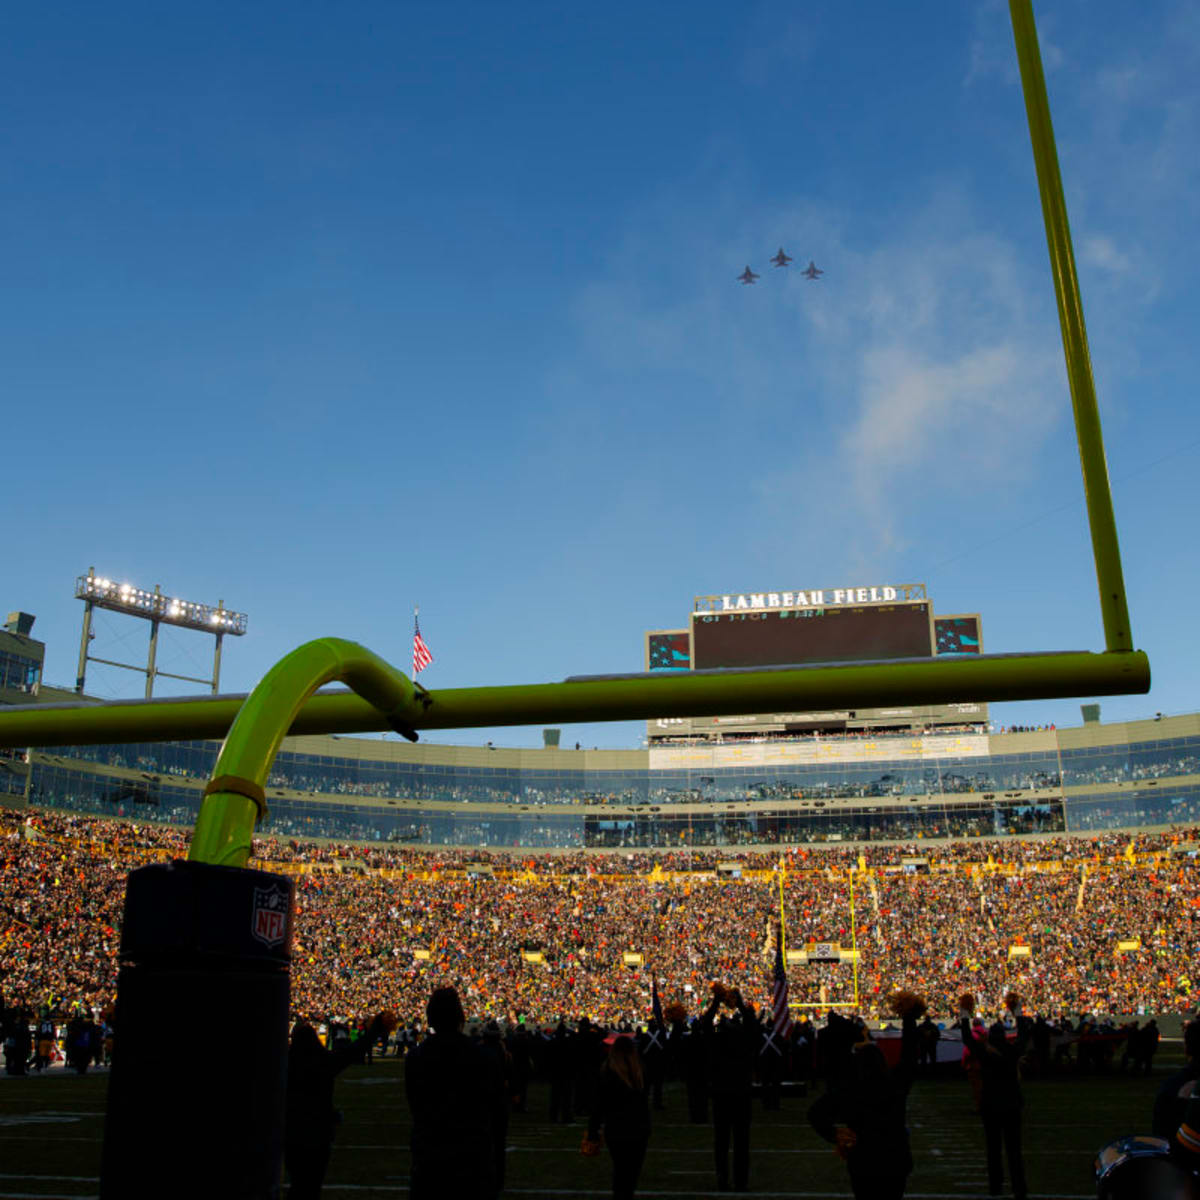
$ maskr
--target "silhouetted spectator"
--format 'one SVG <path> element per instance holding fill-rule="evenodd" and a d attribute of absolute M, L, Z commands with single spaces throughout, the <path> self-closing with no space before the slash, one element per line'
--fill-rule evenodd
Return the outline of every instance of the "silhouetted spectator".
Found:
<path fill-rule="evenodd" d="M 727 1191 L 731 1183 L 729 1157 L 731 1140 L 733 1151 L 732 1185 L 735 1191 L 748 1190 L 750 1159 L 749 1153 L 752 1085 L 756 1054 L 761 1044 L 761 1031 L 752 1008 L 746 1005 L 739 991 L 714 984 L 712 1001 L 700 1020 L 699 1028 L 708 1046 L 715 1163 L 718 1188 Z M 723 1002 L 735 1012 L 715 1024 L 715 1016 Z"/>
<path fill-rule="evenodd" d="M 1011 1007 L 1018 1020 L 1018 1034 L 1015 1042 L 1009 1043 L 1004 1025 L 997 1021 L 990 1027 L 985 1041 L 971 1036 L 970 1022 L 973 1005 L 964 1005 L 960 1010 L 960 1029 L 963 1040 L 979 1069 L 981 1082 L 980 1112 L 984 1126 L 989 1192 L 999 1196 L 1003 1183 L 1003 1156 L 1007 1157 L 1010 1180 L 1015 1200 L 1025 1200 L 1027 1192 L 1021 1137 L 1021 1113 L 1023 1101 L 1020 1085 L 1019 1064 L 1032 1035 L 1032 1020 L 1020 1015 L 1019 1002 L 1010 996 Z"/>
<path fill-rule="evenodd" d="M 433 1032 L 406 1059 L 405 1087 L 412 1115 L 410 1200 L 491 1200 L 495 1192 L 492 1116 L 502 1084 L 491 1064 L 462 1033 L 466 1021 L 457 991 L 451 987 L 435 989 L 426 1009 L 427 1021 Z"/>
<path fill-rule="evenodd" d="M 370 1043 L 368 1036 L 351 1043 L 348 1038 L 335 1048 L 325 1049 L 312 1025 L 298 1021 L 292 1031 L 288 1057 L 285 1135 L 285 1164 L 290 1183 L 289 1200 L 314 1200 L 320 1195 L 339 1118 L 333 1106 L 333 1090 L 336 1076 L 352 1063 L 361 1061 Z M 372 1038 L 386 1033 L 396 1023 L 391 1014 L 382 1013 L 372 1022 L 368 1032 Z"/>
<path fill-rule="evenodd" d="M 1200 1076 L 1200 1019 L 1194 1019 L 1185 1025 L 1183 1035 L 1186 1064 L 1166 1079 L 1156 1093 L 1153 1112 L 1152 1134 L 1169 1140 L 1173 1138 L 1182 1121 L 1196 1081 Z"/>
<path fill-rule="evenodd" d="M 506 1166 L 507 1136 L 514 1083 L 513 1059 L 501 1038 L 499 1026 L 495 1021 L 489 1021 L 485 1027 L 480 1051 L 489 1064 L 491 1072 L 499 1084 L 491 1101 L 491 1128 L 494 1168 L 494 1181 L 497 1194 L 503 1190 Z"/>
<path fill-rule="evenodd" d="M 893 1010 L 902 1017 L 903 1027 L 900 1064 L 890 1070 L 879 1047 L 870 1041 L 865 1028 L 831 1013 L 825 1048 L 832 1061 L 826 1092 L 809 1108 L 809 1120 L 818 1134 L 835 1145 L 836 1152 L 846 1161 L 854 1196 L 860 1200 L 898 1200 L 903 1196 L 913 1163 L 906 1120 L 906 1103 L 916 1072 L 918 1042 L 916 1020 L 926 1011 L 924 1001 L 909 992 L 898 992 L 891 999 Z"/>
<path fill-rule="evenodd" d="M 646 1085 L 641 1057 L 631 1036 L 619 1036 L 610 1048 L 607 1061 L 598 1076 L 588 1129 L 588 1137 L 594 1142 L 602 1131 L 613 1162 L 613 1200 L 626 1200 L 633 1197 L 644 1160 L 651 1128 Z"/>

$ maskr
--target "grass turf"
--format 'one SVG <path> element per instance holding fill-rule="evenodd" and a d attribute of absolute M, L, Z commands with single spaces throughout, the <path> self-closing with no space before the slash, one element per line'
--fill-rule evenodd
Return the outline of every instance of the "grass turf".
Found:
<path fill-rule="evenodd" d="M 1025 1082 L 1025 1158 L 1032 1196 L 1089 1198 L 1095 1195 L 1091 1166 L 1097 1149 L 1125 1132 L 1148 1132 L 1154 1092 L 1166 1074 L 1181 1064 L 1180 1046 L 1164 1043 L 1150 1078 L 1112 1075 L 1065 1076 Z M 0 1198 L 96 1197 L 106 1082 L 104 1075 L 73 1076 L 57 1071 L 40 1078 L 0 1079 Z M 338 1082 L 336 1103 L 345 1112 L 324 1190 L 330 1200 L 386 1200 L 407 1194 L 408 1122 L 401 1063 L 391 1058 L 347 1071 Z M 956 1075 L 916 1083 L 908 1106 L 916 1166 L 907 1187 L 909 1197 L 970 1197 L 986 1195 L 982 1131 L 964 1077 Z M 547 1088 L 531 1086 L 528 1113 L 512 1115 L 505 1196 L 608 1196 L 611 1182 L 609 1158 L 585 1159 L 577 1152 L 584 1127 L 547 1124 Z M 765 1112 L 756 1100 L 751 1131 L 751 1192 L 763 1195 L 848 1196 L 846 1169 L 806 1123 L 807 1099 L 791 1097 L 778 1112 Z M 665 1112 L 658 1113 L 638 1194 L 682 1197 L 715 1195 L 711 1127 L 687 1125 L 683 1088 L 668 1084 Z M 179 1160 L 181 1173 L 194 1152 L 180 1135 Z M 165 1063 L 161 1082 L 165 1103 L 171 1068 Z"/>

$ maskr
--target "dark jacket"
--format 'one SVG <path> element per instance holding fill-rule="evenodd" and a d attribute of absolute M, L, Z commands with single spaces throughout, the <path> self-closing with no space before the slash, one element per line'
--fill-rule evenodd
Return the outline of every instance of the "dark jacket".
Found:
<path fill-rule="evenodd" d="M 1180 1095 L 1180 1090 L 1188 1083 L 1200 1077 L 1200 1061 L 1193 1060 L 1165 1080 L 1156 1093 L 1153 1110 L 1152 1134 L 1171 1141 L 1184 1119 L 1189 1099 Z"/>
<path fill-rule="evenodd" d="M 412 1116 L 412 1199 L 454 1197 L 470 1200 L 494 1195 L 491 1115 L 500 1102 L 502 1083 L 482 1052 L 460 1033 L 433 1033 L 406 1060 L 405 1085 Z"/>
<path fill-rule="evenodd" d="M 889 1069 L 878 1046 L 865 1044 L 849 1051 L 844 1046 L 826 1091 L 809 1109 L 809 1120 L 816 1132 L 827 1141 L 836 1142 L 836 1127 L 843 1124 L 853 1130 L 857 1140 L 846 1159 L 852 1172 L 862 1166 L 889 1177 L 904 1177 L 913 1169 L 906 1118 L 906 1102 L 915 1074 L 917 1054 L 916 1022 L 911 1016 L 904 1018 L 900 1062 L 895 1068 Z M 827 1040 L 832 1044 L 844 1039 L 844 1031 L 834 1027 Z"/>
<path fill-rule="evenodd" d="M 335 1078 L 348 1066 L 365 1058 L 366 1042 L 360 1038 L 357 1043 L 344 1042 L 335 1049 L 324 1048 L 312 1027 L 302 1027 L 294 1031 L 288 1057 L 285 1139 L 290 1146 L 307 1145 L 313 1142 L 332 1139 L 336 1117 L 333 1100 Z"/>
<path fill-rule="evenodd" d="M 702 1016 L 697 1027 L 707 1046 L 710 1090 L 714 1097 L 729 1096 L 750 1097 L 757 1052 L 761 1045 L 761 1028 L 749 1006 L 740 1007 L 736 1016 L 716 1023 L 715 1019 L 718 1003 L 714 1000 Z"/>
<path fill-rule="evenodd" d="M 635 1089 L 628 1086 L 615 1071 L 605 1067 L 599 1074 L 588 1126 L 588 1137 L 595 1140 L 602 1126 L 608 1141 L 644 1139 L 649 1137 L 651 1125 L 646 1088 Z"/>
<path fill-rule="evenodd" d="M 1031 1019 L 1022 1017 L 1019 1023 L 1015 1042 L 993 1038 L 991 1030 L 987 1041 L 980 1040 L 972 1035 L 969 1018 L 960 1020 L 960 1032 L 964 1045 L 980 1068 L 982 1085 L 980 1111 L 984 1117 L 1017 1113 L 1023 1104 L 1020 1082 L 1019 1061 L 1026 1051 L 1032 1035 L 1033 1025 Z"/>

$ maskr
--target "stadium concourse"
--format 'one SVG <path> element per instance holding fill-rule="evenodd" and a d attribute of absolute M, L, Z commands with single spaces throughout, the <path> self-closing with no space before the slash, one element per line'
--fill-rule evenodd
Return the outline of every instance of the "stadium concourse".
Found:
<path fill-rule="evenodd" d="M 320 1020 L 394 1009 L 404 1022 L 419 1020 L 432 988 L 448 981 L 458 987 L 469 1017 L 545 1025 L 585 1016 L 608 1024 L 645 1021 L 651 1012 L 651 980 L 656 977 L 661 1000 L 698 1015 L 714 979 L 736 984 L 756 1006 L 769 1005 L 775 932 L 782 899 L 788 949 L 825 941 L 858 948 L 858 1009 L 865 1017 L 884 1017 L 884 999 L 897 985 L 918 988 L 944 1020 L 953 1016 L 954 997 L 969 990 L 995 1015 L 1010 988 L 1024 996 L 1026 1010 L 1059 1019 L 1191 1012 L 1197 1005 L 1190 973 L 1200 954 L 1200 876 L 1182 855 L 1200 831 L 1183 827 L 1151 833 L 1043 837 L 756 852 L 518 855 L 260 839 L 256 843 L 257 864 L 296 876 L 297 904 L 292 1000 L 296 1013 Z M 172 827 L 34 809 L 0 809 L 0 964 L 6 1003 L 36 1011 L 106 1010 L 114 996 L 124 877 L 133 867 L 184 855 L 188 833 Z M 851 964 L 791 964 L 791 1000 L 822 1007 L 854 1002 Z M 921 872 L 903 869 L 919 854 Z M 856 888 L 851 928 L 851 880 Z"/>

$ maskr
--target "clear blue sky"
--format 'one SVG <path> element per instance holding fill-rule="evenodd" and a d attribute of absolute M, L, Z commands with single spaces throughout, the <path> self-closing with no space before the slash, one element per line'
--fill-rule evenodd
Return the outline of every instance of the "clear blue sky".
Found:
<path fill-rule="evenodd" d="M 250 635 L 228 646 L 223 684 L 244 691 L 284 652 L 314 635 L 346 635 L 406 665 L 415 603 L 436 662 L 420 679 L 430 687 L 551 680 L 568 674 L 641 669 L 643 630 L 681 625 L 695 593 L 925 581 L 940 612 L 982 611 L 987 650 L 1100 648 L 1102 641 L 1053 296 L 1006 4 L 638 3 L 137 4 L 10 6 L 0 48 L 0 370 L 8 506 L 2 606 L 36 613 L 51 683 L 73 682 L 81 612 L 72 581 L 92 564 L 104 575 L 249 612 Z M 1197 708 L 1195 481 L 1200 429 L 1195 397 L 1200 193 L 1200 10 L 1187 1 L 1043 0 L 1036 4 L 1123 539 L 1134 633 L 1156 670 L 1151 696 L 1104 701 L 1105 719 Z M 106 616 L 94 652 L 117 658 L 142 654 L 145 626 Z M 206 639 L 172 632 L 161 651 L 163 669 L 203 675 Z M 995 707 L 998 721 L 1077 723 L 1077 701 Z M 564 730 L 589 745 L 637 745 L 641 724 Z M 778 246 L 827 271 L 815 285 L 766 264 Z M 439 735 L 438 739 L 535 745 L 538 729 Z M 97 695 L 138 695 L 138 677 L 93 667 Z M 764 276 L 753 289 L 733 282 L 747 262 Z"/>

